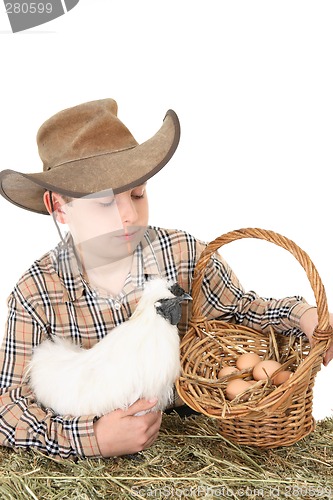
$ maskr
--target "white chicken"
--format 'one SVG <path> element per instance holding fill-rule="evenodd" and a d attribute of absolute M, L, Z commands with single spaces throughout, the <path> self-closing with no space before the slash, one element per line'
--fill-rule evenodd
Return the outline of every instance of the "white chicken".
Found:
<path fill-rule="evenodd" d="M 165 279 L 156 279 L 147 282 L 141 298 L 131 318 L 115 328 L 104 338 L 90 349 L 85 349 L 74 344 L 69 340 L 56 337 L 51 340 L 46 340 L 36 347 L 28 367 L 26 375 L 38 402 L 51 409 L 57 414 L 74 416 L 91 415 L 101 416 L 118 408 L 125 409 L 141 397 L 150 400 L 157 398 L 157 403 L 153 410 L 164 410 L 172 399 L 174 384 L 180 373 L 179 335 L 177 325 L 181 316 L 181 302 L 192 299 L 177 283 L 172 284 Z"/>

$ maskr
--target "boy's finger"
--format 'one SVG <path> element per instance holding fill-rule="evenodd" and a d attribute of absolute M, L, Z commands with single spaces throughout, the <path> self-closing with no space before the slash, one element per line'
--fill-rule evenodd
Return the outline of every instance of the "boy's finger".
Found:
<path fill-rule="evenodd" d="M 138 400 L 134 403 L 126 410 L 126 414 L 130 416 L 130 415 L 134 415 L 136 414 L 152 408 L 155 406 L 158 400 L 157 401 L 157 398 L 150 400 L 140 399 Z"/>

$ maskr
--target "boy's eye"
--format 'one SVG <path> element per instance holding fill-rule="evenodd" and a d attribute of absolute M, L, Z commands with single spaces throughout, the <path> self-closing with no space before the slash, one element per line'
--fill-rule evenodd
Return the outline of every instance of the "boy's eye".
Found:
<path fill-rule="evenodd" d="M 109 202 L 99 202 L 99 205 L 102 207 L 109 207 L 113 205 L 114 201 L 114 199 Z"/>

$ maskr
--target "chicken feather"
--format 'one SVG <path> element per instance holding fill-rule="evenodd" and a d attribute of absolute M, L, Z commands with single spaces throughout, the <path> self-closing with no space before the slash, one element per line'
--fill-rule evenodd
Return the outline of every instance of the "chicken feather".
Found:
<path fill-rule="evenodd" d="M 44 341 L 34 349 L 33 355 L 27 369 L 26 376 L 38 402 L 43 406 L 52 409 L 56 414 L 76 416 L 90 415 L 101 416 L 117 408 L 126 409 L 141 397 L 149 400 L 157 398 L 157 403 L 153 410 L 164 410 L 172 399 L 174 384 L 180 373 L 179 336 L 176 324 L 180 318 L 182 301 L 192 299 L 178 284 L 171 284 L 167 280 L 159 278 L 147 282 L 141 298 L 133 314 L 130 319 L 113 329 L 100 341 L 89 350 L 73 344 L 70 340 L 56 337 Z"/>

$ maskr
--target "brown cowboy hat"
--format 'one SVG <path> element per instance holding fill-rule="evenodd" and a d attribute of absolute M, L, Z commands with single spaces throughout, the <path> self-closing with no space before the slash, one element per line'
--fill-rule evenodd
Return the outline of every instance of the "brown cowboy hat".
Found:
<path fill-rule="evenodd" d="M 180 137 L 180 127 L 178 117 L 173 110 L 167 111 L 162 125 L 155 135 L 143 143 L 139 145 L 130 132 L 117 116 L 117 104 L 112 98 L 88 102 L 62 111 L 49 118 L 41 127 L 37 134 L 37 142 L 40 156 L 43 162 L 43 172 L 26 174 L 8 169 L 0 172 L 0 193 L 8 200 L 19 207 L 43 214 L 48 214 L 43 202 L 43 195 L 46 189 L 71 197 L 81 197 L 111 188 L 115 194 L 123 192 L 143 183 L 163 168 L 173 155 L 178 145 Z"/>

